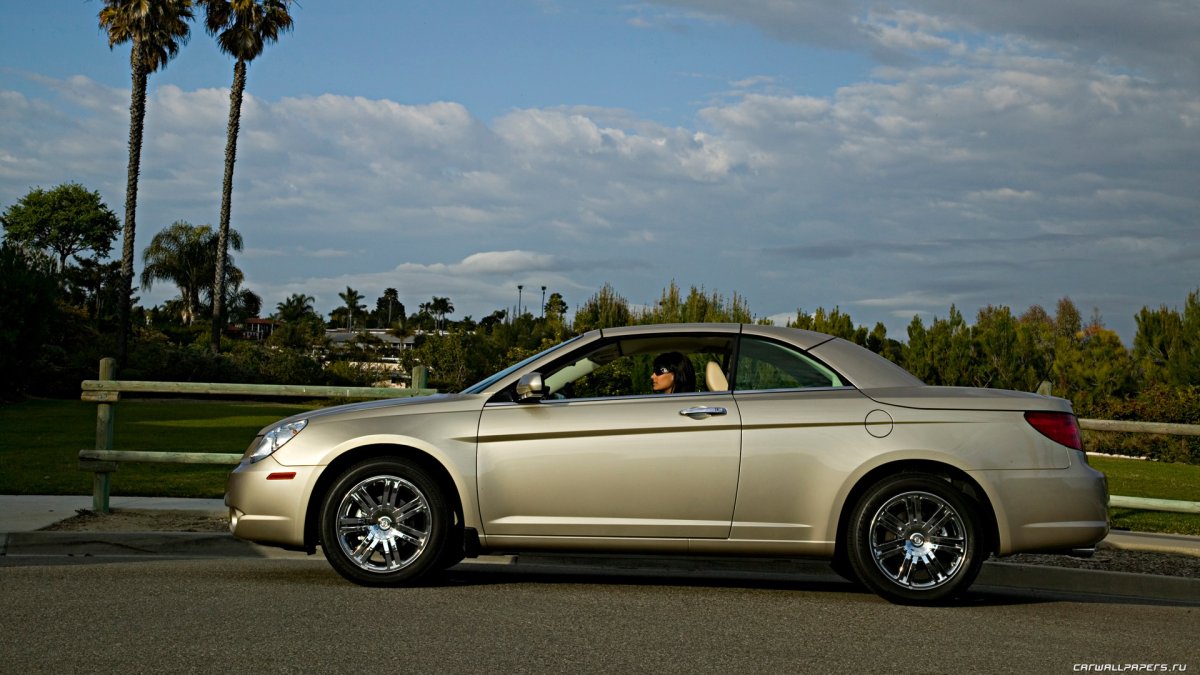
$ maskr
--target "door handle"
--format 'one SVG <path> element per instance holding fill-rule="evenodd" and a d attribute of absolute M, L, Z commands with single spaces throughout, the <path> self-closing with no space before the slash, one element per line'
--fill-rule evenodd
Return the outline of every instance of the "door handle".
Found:
<path fill-rule="evenodd" d="M 680 415 L 686 416 L 697 420 L 706 418 L 711 416 L 726 415 L 728 411 L 725 407 L 705 406 L 699 406 L 680 410 Z"/>

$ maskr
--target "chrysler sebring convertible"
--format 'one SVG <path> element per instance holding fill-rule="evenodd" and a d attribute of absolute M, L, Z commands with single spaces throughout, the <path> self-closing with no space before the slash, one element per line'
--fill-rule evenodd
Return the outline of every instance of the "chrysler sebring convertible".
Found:
<path fill-rule="evenodd" d="M 815 332 L 760 325 L 692 324 L 605 328 L 574 337 L 457 393 L 337 406 L 287 418 L 260 431 L 229 480 L 226 498 L 234 536 L 262 544 L 323 553 L 337 573 L 356 583 L 374 586 L 410 584 L 479 553 L 555 551 L 712 556 L 823 557 L 839 572 L 895 603 L 944 602 L 969 588 L 986 557 L 1032 551 L 1087 551 L 1108 534 L 1105 476 L 1088 466 L 1069 401 L 1014 391 L 927 386 L 902 368 L 848 341 Z"/>

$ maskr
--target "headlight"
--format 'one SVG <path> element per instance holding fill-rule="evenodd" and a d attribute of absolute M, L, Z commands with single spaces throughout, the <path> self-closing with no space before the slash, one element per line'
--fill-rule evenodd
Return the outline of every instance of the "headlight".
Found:
<path fill-rule="evenodd" d="M 247 456 L 252 463 L 259 461 L 269 456 L 289 441 L 304 429 L 307 424 L 307 420 L 302 419 L 277 426 L 271 429 L 262 436 L 256 445 L 252 447 Z"/>

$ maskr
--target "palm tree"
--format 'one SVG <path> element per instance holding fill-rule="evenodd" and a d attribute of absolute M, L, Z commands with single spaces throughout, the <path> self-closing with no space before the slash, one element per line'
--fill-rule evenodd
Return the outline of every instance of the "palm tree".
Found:
<path fill-rule="evenodd" d="M 293 23 L 288 11 L 291 0 L 196 0 L 205 9 L 207 33 L 216 36 L 220 50 L 236 59 L 233 82 L 231 87 L 218 241 L 218 250 L 214 275 L 215 295 L 210 346 L 213 353 L 219 352 L 224 296 L 224 270 L 226 263 L 233 175 L 240 121 L 240 111 L 246 79 L 247 64 L 262 54 L 267 43 L 277 41 L 281 32 L 289 30 Z"/>
<path fill-rule="evenodd" d="M 231 279 L 227 284 L 227 295 L 226 302 L 230 323 L 244 323 L 247 319 L 259 316 L 262 306 L 262 297 L 250 290 L 241 288 L 240 281 L 234 284 Z"/>
<path fill-rule="evenodd" d="M 123 364 L 127 355 L 130 324 L 135 238 L 135 214 L 140 160 L 146 104 L 148 74 L 166 66 L 190 35 L 191 0 L 105 0 L 99 15 L 99 27 L 107 32 L 110 48 L 128 41 L 132 43 L 130 56 L 132 84 L 130 114 L 129 149 L 117 345 L 119 363 Z"/>
<path fill-rule="evenodd" d="M 290 296 L 282 302 L 278 303 L 277 308 L 277 318 L 281 321 L 288 323 L 294 323 L 307 316 L 315 314 L 315 310 L 313 304 L 316 299 L 312 296 L 297 293 Z"/>
<path fill-rule="evenodd" d="M 344 293 L 339 293 L 339 297 L 345 304 L 347 311 L 347 330 L 353 329 L 353 318 L 356 312 L 361 313 L 364 308 L 360 303 L 363 297 L 359 292 L 348 286 Z"/>
<path fill-rule="evenodd" d="M 382 295 L 378 304 L 387 303 L 388 310 L 387 319 L 387 327 L 392 328 L 392 313 L 395 305 L 399 303 L 398 291 L 394 288 L 387 288 Z M 401 303 L 401 314 L 403 314 L 404 309 Z"/>
<path fill-rule="evenodd" d="M 444 328 L 445 316 L 453 313 L 455 309 L 449 298 L 434 296 L 428 306 L 430 313 L 435 314 L 439 317 L 438 330 Z"/>
<path fill-rule="evenodd" d="M 181 320 L 187 325 L 192 325 L 203 296 L 213 297 L 212 277 L 216 255 L 216 234 L 210 225 L 194 226 L 184 221 L 178 221 L 157 234 L 143 253 L 144 267 L 141 280 L 143 288 L 150 290 L 156 280 L 172 281 L 179 288 L 182 301 Z M 227 280 L 240 285 L 243 278 L 241 271 L 231 264 L 226 269 Z M 242 239 L 240 233 L 231 230 L 230 241 L 235 250 L 242 250 Z"/>

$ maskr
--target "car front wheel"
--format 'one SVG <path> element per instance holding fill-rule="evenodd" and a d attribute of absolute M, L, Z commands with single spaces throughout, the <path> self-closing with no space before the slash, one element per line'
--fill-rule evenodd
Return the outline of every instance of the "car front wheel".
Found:
<path fill-rule="evenodd" d="M 870 589 L 890 601 L 902 604 L 927 604 L 947 600 L 966 590 L 978 574 L 984 557 L 977 508 L 972 500 L 948 481 L 928 475 L 903 474 L 881 481 L 867 490 L 854 509 L 848 532 L 849 561 L 856 577 Z"/>
<path fill-rule="evenodd" d="M 373 586 L 413 583 L 431 571 L 436 571 L 453 517 L 440 487 L 420 466 L 403 458 L 378 458 L 354 465 L 339 476 L 325 496 L 320 513 L 321 542 L 326 558 L 338 573 L 356 583 Z"/>

